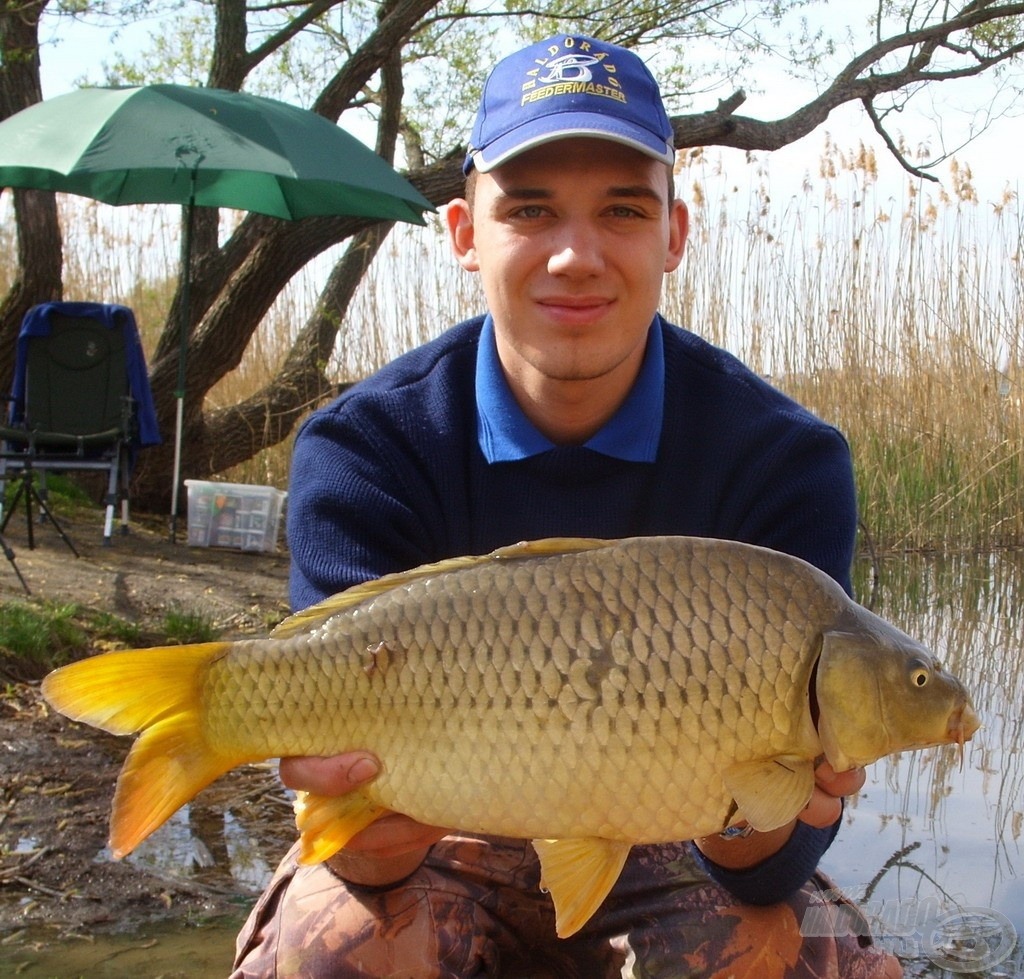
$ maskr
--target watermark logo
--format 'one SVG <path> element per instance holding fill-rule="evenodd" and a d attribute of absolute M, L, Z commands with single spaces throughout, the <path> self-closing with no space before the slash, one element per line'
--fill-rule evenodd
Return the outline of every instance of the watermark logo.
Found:
<path fill-rule="evenodd" d="M 941 903 L 935 898 L 889 899 L 870 899 L 855 902 L 838 890 L 821 892 L 817 900 L 806 909 L 800 932 L 806 937 L 872 937 L 875 943 L 903 959 L 927 959 L 937 966 L 954 973 L 978 973 L 995 967 L 1009 959 L 1017 945 L 1017 934 L 1012 922 L 1000 912 L 990 908 L 957 906 Z"/>
<path fill-rule="evenodd" d="M 1014 951 L 1017 937 L 1013 924 L 1000 912 L 987 908 L 969 907 L 949 910 L 937 920 L 930 936 L 928 957 L 937 965 L 952 972 L 974 973 L 989 969 L 1005 961 Z"/>

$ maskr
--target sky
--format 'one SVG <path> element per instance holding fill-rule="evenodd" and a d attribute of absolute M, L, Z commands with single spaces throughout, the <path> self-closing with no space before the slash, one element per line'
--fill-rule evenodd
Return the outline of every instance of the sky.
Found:
<path fill-rule="evenodd" d="M 840 149 L 854 150 L 861 140 L 875 149 L 881 180 L 905 183 L 907 177 L 874 131 L 861 105 L 837 109 L 821 127 L 797 142 L 773 153 L 758 155 L 762 167 L 767 167 L 778 194 L 796 193 L 805 173 L 815 171 L 828 133 Z M 83 76 L 96 81 L 105 52 L 141 50 L 160 25 L 158 20 L 144 20 L 119 30 L 115 38 L 109 29 L 95 28 L 61 19 L 56 45 L 43 47 L 42 64 L 44 99 L 70 91 Z M 996 114 L 1005 111 L 990 81 L 982 80 L 953 87 L 937 85 L 915 97 L 912 107 L 899 118 L 899 129 L 914 146 L 925 141 L 936 151 L 944 140 L 949 147 L 957 147 L 983 120 L 976 107 L 995 105 Z M 959 163 L 969 165 L 982 200 L 998 200 L 1008 184 L 1015 189 L 1016 173 L 1006 166 L 1006 147 L 1020 145 L 1018 119 L 1008 116 L 994 121 L 989 130 L 955 154 Z M 740 113 L 765 120 L 796 107 L 811 91 L 767 61 L 756 72 L 762 91 L 750 91 Z M 713 148 L 730 180 L 745 183 L 752 179 L 751 168 L 743 151 Z M 839 12 L 850 3 L 863 14 L 859 0 L 835 0 L 828 8 Z M 710 108 L 728 92 L 720 91 L 708 96 L 706 105 L 695 105 L 696 112 Z M 933 172 L 948 184 L 948 167 L 944 164 Z M 372 143 L 372 134 L 353 129 L 353 134 Z M 347 117 L 342 124 L 352 128 Z"/>

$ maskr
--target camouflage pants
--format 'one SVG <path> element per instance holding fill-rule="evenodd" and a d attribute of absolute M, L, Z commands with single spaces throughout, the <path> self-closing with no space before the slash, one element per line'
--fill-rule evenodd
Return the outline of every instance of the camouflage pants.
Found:
<path fill-rule="evenodd" d="M 297 867 L 294 849 L 283 862 L 238 937 L 234 977 L 340 979 L 347 977 L 507 977 L 511 979 L 600 979 L 606 977 L 677 979 L 700 977 L 755 976 L 759 979 L 892 979 L 903 973 L 896 959 L 873 946 L 854 907 L 837 896 L 831 882 L 819 875 L 787 901 L 767 908 L 741 904 L 705 876 L 694 863 L 687 843 L 634 848 L 612 893 L 584 928 L 566 940 L 556 938 L 551 899 L 539 889 L 539 865 L 529 842 L 452 835 L 434 846 L 421 868 L 396 888 L 376 889 L 347 886 L 324 865 Z"/>

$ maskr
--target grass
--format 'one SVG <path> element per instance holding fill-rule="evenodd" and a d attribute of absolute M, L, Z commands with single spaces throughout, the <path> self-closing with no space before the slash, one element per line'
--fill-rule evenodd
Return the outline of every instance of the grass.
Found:
<path fill-rule="evenodd" d="M 95 500 L 73 479 L 65 475 L 47 472 L 45 485 L 47 505 L 63 510 L 95 506 Z M 4 514 L 8 513 L 15 495 L 21 485 L 20 475 L 8 480 L 4 488 Z M 34 483 L 38 489 L 41 485 L 39 476 L 33 475 Z M 33 501 L 33 513 L 37 515 L 37 504 Z M 24 507 L 24 499 L 18 502 L 19 508 Z"/>
<path fill-rule="evenodd" d="M 846 434 L 854 455 L 863 520 L 879 550 L 986 549 L 1024 545 L 1024 511 L 1019 490 L 1024 442 L 1020 323 L 1024 321 L 1024 210 L 1010 190 L 998 201 L 978 201 L 969 170 L 953 161 L 940 189 L 908 179 L 899 195 L 879 186 L 877 164 L 869 149 L 844 150 L 826 141 L 818 174 L 806 175 L 798 192 L 778 193 L 758 158 L 751 158 L 748 187 L 738 188 L 728 181 L 712 155 L 699 150 L 680 155 L 676 184 L 691 210 L 691 237 L 682 269 L 667 279 L 663 309 L 667 316 L 736 354 Z M 436 219 L 427 231 L 397 228 L 369 272 L 342 327 L 328 373 L 339 381 L 361 378 L 393 357 L 483 307 L 478 280 L 456 269 Z M 176 267 L 177 213 L 169 208 L 109 208 L 64 197 L 64 226 L 69 229 L 68 298 L 99 295 L 134 304 L 149 349 L 170 297 L 164 270 Z M 230 404 L 267 384 L 316 298 L 317 287 L 338 250 L 297 279 L 269 313 L 242 365 L 210 393 L 210 404 Z M 291 444 L 286 441 L 222 476 L 233 481 L 286 486 Z M 112 250 L 130 261 L 110 263 Z"/>
<path fill-rule="evenodd" d="M 737 210 L 701 153 L 689 157 L 680 183 L 689 179 L 695 216 L 689 265 L 670 285 L 667 312 L 730 349 L 846 434 L 853 450 L 863 521 L 883 550 L 986 549 L 1024 544 L 1024 513 L 1018 488 L 1024 442 L 1019 327 L 1023 317 L 1020 230 L 1024 220 L 1017 197 L 1008 191 L 999 202 L 978 203 L 967 171 L 953 162 L 945 184 L 951 191 L 927 191 L 909 182 L 901 200 L 882 194 L 877 185 L 877 167 L 869 151 L 847 154 L 827 146 L 819 178 L 775 208 L 771 184 L 755 179 L 744 221 L 723 219 Z"/>
<path fill-rule="evenodd" d="M 0 607 L 0 648 L 6 656 L 19 661 L 29 668 L 49 669 L 72 661 L 88 642 L 86 632 L 76 619 L 81 610 L 74 604 L 47 603 L 38 607 L 15 603 L 2 603 Z"/>
<path fill-rule="evenodd" d="M 16 681 L 39 679 L 51 670 L 95 652 L 118 648 L 131 648 L 143 644 L 178 644 L 212 641 L 220 635 L 209 619 L 203 614 L 172 607 L 166 611 L 162 624 L 162 637 L 145 635 L 138 624 L 103 610 L 88 608 L 78 604 L 48 601 L 0 602 L 0 678 Z"/>
<path fill-rule="evenodd" d="M 164 613 L 163 630 L 168 644 L 186 644 L 208 642 L 218 639 L 219 633 L 207 616 L 178 606 L 173 606 Z"/>

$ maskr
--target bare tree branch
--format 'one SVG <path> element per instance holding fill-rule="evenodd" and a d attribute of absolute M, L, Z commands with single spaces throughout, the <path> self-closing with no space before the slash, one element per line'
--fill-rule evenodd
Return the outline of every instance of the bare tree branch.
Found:
<path fill-rule="evenodd" d="M 938 179 L 935 175 L 911 164 L 900 150 L 891 136 L 884 127 L 870 99 L 863 99 L 862 103 L 876 131 L 883 140 L 886 146 L 897 161 L 908 173 L 917 178 L 924 179 L 937 183 Z"/>
<path fill-rule="evenodd" d="M 674 117 L 675 143 L 678 148 L 719 145 L 748 150 L 774 151 L 803 137 L 825 122 L 832 111 L 845 104 L 859 102 L 864 105 L 873 124 L 901 166 L 917 176 L 927 174 L 907 161 L 886 129 L 874 103 L 879 96 L 906 90 L 912 86 L 975 77 L 1024 54 L 1024 40 L 984 55 L 972 45 L 956 45 L 949 41 L 950 36 L 1000 20 L 1024 16 L 1024 3 L 994 4 L 977 0 L 952 19 L 881 39 L 851 60 L 835 75 L 830 85 L 816 97 L 784 118 L 761 120 L 735 114 L 736 94 L 709 113 Z M 968 64 L 946 68 L 932 67 L 933 58 L 942 51 L 968 55 Z M 905 50 L 905 64 L 897 70 L 885 71 L 878 70 L 883 60 Z"/>

